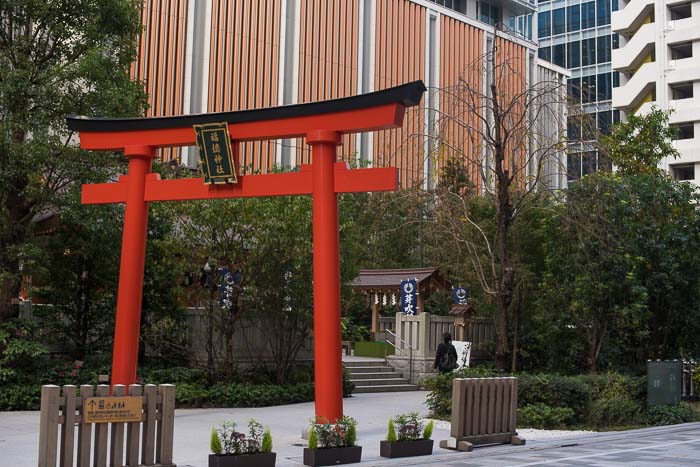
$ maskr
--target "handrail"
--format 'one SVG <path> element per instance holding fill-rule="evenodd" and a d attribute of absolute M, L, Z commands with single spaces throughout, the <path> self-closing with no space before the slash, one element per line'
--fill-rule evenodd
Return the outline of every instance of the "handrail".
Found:
<path fill-rule="evenodd" d="M 382 332 L 386 333 L 392 336 L 396 342 L 394 343 L 387 339 L 384 341 L 393 346 L 396 351 L 398 348 L 396 343 L 400 343 L 404 346 L 409 348 L 409 382 L 413 385 L 413 352 L 414 348 L 409 343 L 398 337 L 395 333 L 388 329 L 383 329 Z M 386 347 L 385 350 L 385 364 L 387 359 L 386 352 Z"/>

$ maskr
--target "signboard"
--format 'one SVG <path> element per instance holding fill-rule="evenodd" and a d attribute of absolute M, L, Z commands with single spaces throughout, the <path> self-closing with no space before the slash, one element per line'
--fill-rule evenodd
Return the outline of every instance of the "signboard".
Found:
<path fill-rule="evenodd" d="M 85 398 L 83 411 L 85 423 L 135 422 L 140 422 L 142 419 L 142 414 L 143 396 L 124 396 L 122 397 L 89 397 Z"/>
<path fill-rule="evenodd" d="M 401 296 L 400 297 L 400 308 L 402 312 L 408 315 L 413 315 L 417 314 L 417 297 L 418 293 L 416 280 L 403 280 L 400 285 Z"/>
<path fill-rule="evenodd" d="M 453 300 L 453 304 L 467 305 L 470 292 L 468 288 L 460 287 L 453 287 L 452 292 Z"/>
<path fill-rule="evenodd" d="M 204 180 L 205 184 L 222 184 L 237 183 L 236 168 L 227 123 L 218 123 L 194 125 Z"/>
<path fill-rule="evenodd" d="M 464 368 L 469 367 L 470 363 L 470 359 L 471 349 L 472 343 L 467 341 L 452 341 L 452 344 L 455 348 L 457 355 L 457 368 L 454 370 L 458 370 Z"/>

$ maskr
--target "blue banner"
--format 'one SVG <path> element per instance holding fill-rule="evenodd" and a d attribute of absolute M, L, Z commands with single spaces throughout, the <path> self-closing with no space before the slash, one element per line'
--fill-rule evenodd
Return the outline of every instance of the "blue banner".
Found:
<path fill-rule="evenodd" d="M 468 303 L 468 299 L 470 294 L 469 288 L 459 287 L 453 287 L 452 291 L 453 301 L 454 304 L 459 304 L 463 305 Z"/>
<path fill-rule="evenodd" d="M 219 299 L 219 304 L 223 309 L 230 310 L 233 305 L 233 287 L 235 283 L 235 273 L 227 268 L 220 268 L 220 274 Z"/>
<path fill-rule="evenodd" d="M 417 301 L 418 289 L 416 280 L 403 280 L 400 285 L 401 296 L 400 297 L 400 308 L 402 312 L 408 315 L 413 315 L 417 314 Z"/>

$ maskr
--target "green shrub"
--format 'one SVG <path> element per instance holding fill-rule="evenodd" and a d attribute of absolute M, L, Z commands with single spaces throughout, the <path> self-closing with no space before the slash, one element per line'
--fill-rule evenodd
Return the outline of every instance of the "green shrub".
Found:
<path fill-rule="evenodd" d="M 357 438 L 356 429 L 356 423 L 352 423 L 348 428 L 346 439 L 347 446 L 351 447 L 355 446 Z"/>
<path fill-rule="evenodd" d="M 210 449 L 213 454 L 220 455 L 222 454 L 222 445 L 216 428 L 212 427 L 210 443 Z"/>
<path fill-rule="evenodd" d="M 591 401 L 591 391 L 590 387 L 583 378 L 545 374 L 537 374 L 533 375 L 525 373 L 518 375 L 518 406 L 523 407 L 538 404 L 546 405 L 551 407 L 568 408 L 574 411 L 570 423 L 584 422 Z"/>
<path fill-rule="evenodd" d="M 567 407 L 554 407 L 541 403 L 536 403 L 519 408 L 517 414 L 518 426 L 526 428 L 549 429 L 559 429 L 567 426 L 575 416 L 574 410 Z"/>
<path fill-rule="evenodd" d="M 426 425 L 423 431 L 423 436 L 422 434 L 423 439 L 430 439 L 432 436 L 432 434 L 434 426 L 434 420 L 430 420 Z"/>
<path fill-rule="evenodd" d="M 345 368 L 343 370 L 343 397 L 351 397 L 355 387 L 354 383 L 351 382 L 349 378 L 349 374 Z"/>
<path fill-rule="evenodd" d="M 386 441 L 391 442 L 395 442 L 397 439 L 393 418 L 390 418 L 388 424 L 388 430 L 387 434 Z"/>
<path fill-rule="evenodd" d="M 11 411 L 40 410 L 41 387 L 38 383 L 33 385 L 12 385 L 0 386 L 0 411 Z"/>
<path fill-rule="evenodd" d="M 179 407 L 201 407 L 208 404 L 209 398 L 209 391 L 203 386 L 195 384 L 185 383 L 177 384 L 175 389 L 176 393 L 176 402 Z"/>
<path fill-rule="evenodd" d="M 309 429 L 308 436 L 308 443 L 307 445 L 308 449 L 314 450 L 318 448 L 318 439 L 314 425 L 312 424 Z"/>
<path fill-rule="evenodd" d="M 272 440 L 271 433 L 269 427 L 267 427 L 263 435 L 262 442 L 261 452 L 264 453 L 270 453 L 272 450 L 273 445 L 272 444 Z"/>
<path fill-rule="evenodd" d="M 641 411 L 639 403 L 624 395 L 609 395 L 596 400 L 592 403 L 588 419 L 588 424 L 599 428 L 603 428 L 619 426 L 635 425 L 640 422 L 640 415 Z"/>
<path fill-rule="evenodd" d="M 691 405 L 684 402 L 674 405 L 658 405 L 649 407 L 643 417 L 643 422 L 649 425 L 657 426 L 670 425 L 695 421 L 697 418 L 695 411 Z"/>
<path fill-rule="evenodd" d="M 144 369 L 142 377 L 144 384 L 171 384 L 180 385 L 184 383 L 205 385 L 207 379 L 206 370 L 183 367 L 172 367 L 161 369 Z"/>

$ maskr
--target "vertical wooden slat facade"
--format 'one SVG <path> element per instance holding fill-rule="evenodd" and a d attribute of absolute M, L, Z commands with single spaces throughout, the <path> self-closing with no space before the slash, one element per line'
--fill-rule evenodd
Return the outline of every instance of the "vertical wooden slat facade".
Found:
<path fill-rule="evenodd" d="M 457 88 L 461 80 L 469 81 L 470 85 L 478 89 L 483 88 L 483 78 L 480 65 L 474 66 L 484 54 L 484 30 L 478 28 L 447 16 L 443 16 L 440 27 L 440 88 Z M 439 176 L 445 156 L 457 156 L 463 160 L 471 181 L 480 187 L 480 166 L 475 160 L 481 158 L 475 155 L 483 151 L 481 139 L 477 133 L 467 131 L 465 125 L 456 123 L 461 120 L 471 127 L 478 126 L 479 119 L 457 100 L 450 97 L 450 93 L 441 93 L 439 101 L 440 110 L 451 117 L 444 119 L 439 129 L 451 149 L 442 148 L 443 158 L 436 161 L 434 176 Z"/>
<path fill-rule="evenodd" d="M 213 0 L 210 37 L 210 61 L 208 101 L 207 106 L 208 112 L 218 112 L 276 106 L 278 101 L 278 90 L 281 8 L 281 0 Z M 248 172 L 268 172 L 273 166 L 276 159 L 277 142 L 257 142 L 243 143 L 241 150 L 241 166 Z"/>
<path fill-rule="evenodd" d="M 349 96 L 356 94 L 358 75 L 359 21 L 359 0 L 298 0 L 300 3 L 299 42 L 298 102 L 303 103 Z M 338 158 L 353 163 L 356 156 L 356 136 L 345 134 L 338 152 Z M 297 148 L 296 165 L 310 163 L 310 153 L 303 139 L 297 139 L 295 144 Z"/>
<path fill-rule="evenodd" d="M 426 8 L 407 0 L 387 0 L 376 2 L 374 89 L 380 90 L 418 79 L 426 80 L 425 60 L 427 44 L 426 31 Z M 403 187 L 414 185 L 422 180 L 424 162 L 423 155 L 424 108 L 422 104 L 407 111 L 402 129 L 376 132 L 374 138 L 374 167 L 394 166 L 399 168 L 400 183 Z"/>
<path fill-rule="evenodd" d="M 179 115 L 184 112 L 186 36 L 187 28 L 187 12 L 188 0 L 143 0 L 142 23 L 143 30 L 138 42 L 138 56 L 131 69 L 133 78 L 143 82 L 149 97 L 149 107 L 145 116 L 164 116 Z M 160 157 L 163 161 L 179 157 L 180 150 L 176 148 L 161 149 Z"/>
<path fill-rule="evenodd" d="M 211 0 L 210 28 L 207 32 L 209 69 L 205 71 L 206 107 L 208 112 L 230 111 L 275 106 L 280 102 L 281 52 L 297 51 L 296 102 L 310 102 L 357 94 L 361 66 L 368 66 L 367 56 L 360 64 L 362 48 L 360 6 L 374 5 L 374 24 L 364 26 L 373 28 L 374 50 L 370 50 L 373 66 L 371 80 L 374 91 L 419 79 L 427 81 L 427 61 L 430 42 L 428 22 L 436 14 L 437 42 L 435 62 L 440 78 L 430 86 L 443 88 L 457 85 L 461 76 L 479 87 L 483 84 L 483 73 L 467 73 L 470 64 L 483 55 L 486 35 L 494 33 L 489 25 L 480 27 L 410 0 L 298 0 L 287 5 L 289 15 L 299 14 L 293 31 L 287 31 L 286 44 L 282 44 L 283 5 L 288 0 Z M 132 68 L 132 76 L 143 81 L 150 96 L 148 116 L 185 114 L 185 63 L 188 5 L 191 0 L 145 0 L 142 15 L 144 29 L 139 42 L 139 58 Z M 370 158 L 377 167 L 394 166 L 400 169 L 400 184 L 405 187 L 423 183 L 425 163 L 426 99 L 422 105 L 409 109 L 401 129 L 374 132 Z M 450 140 L 450 148 L 439 148 L 437 159 L 433 160 L 431 177 L 438 176 L 445 158 L 456 155 L 464 158 L 472 181 L 479 185 L 479 164 L 466 162 L 467 157 L 484 151 L 481 140 L 453 121 L 440 128 L 442 138 Z M 249 172 L 268 172 L 276 163 L 279 141 L 244 143 L 240 152 L 241 166 Z M 512 95 L 524 85 L 526 46 L 503 38 L 497 38 L 499 59 L 511 59 L 516 63 L 513 76 L 506 77 L 507 93 Z M 360 156 L 358 135 L 345 135 L 338 158 L 352 163 Z M 449 108 L 455 104 L 443 95 L 437 101 L 440 111 L 450 110 L 475 125 L 477 117 L 467 114 L 463 107 Z M 302 138 L 290 141 L 296 148 L 294 166 L 310 162 L 310 153 Z M 179 149 L 165 149 L 160 156 L 165 160 L 179 156 Z M 295 75 L 288 70 L 284 70 L 284 80 Z M 289 47 L 289 41 L 298 41 L 298 48 Z"/>

